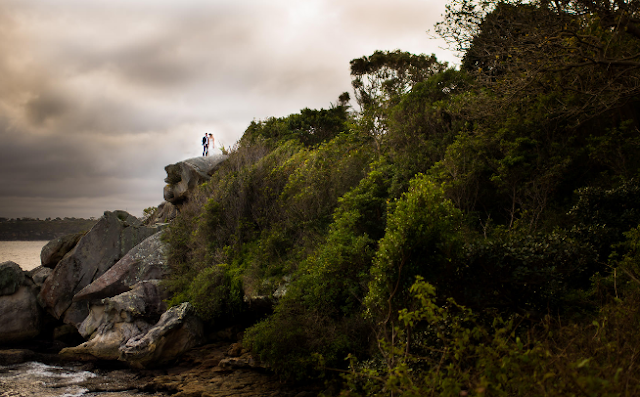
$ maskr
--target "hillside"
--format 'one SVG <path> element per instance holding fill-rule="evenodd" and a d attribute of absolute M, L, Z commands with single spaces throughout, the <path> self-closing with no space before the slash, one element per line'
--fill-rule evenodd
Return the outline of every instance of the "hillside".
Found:
<path fill-rule="evenodd" d="M 429 55 L 382 51 L 350 61 L 354 103 L 346 92 L 328 109 L 306 109 L 286 117 L 254 121 L 210 181 L 186 202 L 168 229 L 171 303 L 190 302 L 213 330 L 232 324 L 248 325 L 243 342 L 285 380 L 331 379 L 345 395 L 578 395 L 637 395 L 640 391 L 638 367 L 640 304 L 640 139 L 640 33 L 640 8 L 636 2 L 465 2 L 453 2 L 438 30 L 463 55 L 461 68 L 452 68 Z M 269 301 L 273 310 L 257 322 L 246 317 L 252 303 Z"/>

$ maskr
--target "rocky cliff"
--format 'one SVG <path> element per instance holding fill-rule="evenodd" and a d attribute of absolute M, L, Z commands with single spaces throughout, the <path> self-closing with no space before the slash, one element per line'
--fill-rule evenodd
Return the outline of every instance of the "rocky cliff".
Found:
<path fill-rule="evenodd" d="M 53 240 L 42 249 L 42 266 L 28 272 L 22 271 L 18 264 L 11 262 L 0 263 L 0 345 L 8 347 L 35 340 L 49 341 L 62 348 L 56 359 L 80 361 L 112 360 L 125 363 L 132 368 L 141 369 L 165 367 L 180 361 L 188 375 L 175 377 L 175 370 L 149 376 L 137 388 L 196 396 L 205 394 L 214 395 L 253 395 L 258 391 L 266 395 L 297 395 L 300 390 L 285 387 L 263 368 L 256 359 L 239 344 L 231 345 L 237 338 L 236 329 L 205 337 L 202 323 L 188 302 L 167 309 L 162 281 L 169 271 L 166 264 L 166 248 L 162 238 L 164 227 L 179 211 L 197 186 L 206 181 L 226 156 L 213 156 L 186 160 L 166 167 L 167 177 L 164 192 L 165 201 L 153 218 L 144 223 L 125 211 L 107 211 L 88 232 L 66 236 Z M 34 359 L 34 352 L 0 351 L 0 363 L 7 358 Z M 211 343 L 181 358 L 187 352 L 207 342 Z M 84 342 L 68 345 L 81 337 Z M 239 393 L 249 382 L 252 386 Z"/>

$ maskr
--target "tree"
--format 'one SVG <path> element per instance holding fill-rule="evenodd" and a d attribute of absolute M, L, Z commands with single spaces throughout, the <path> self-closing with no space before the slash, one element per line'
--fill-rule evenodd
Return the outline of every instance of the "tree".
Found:
<path fill-rule="evenodd" d="M 455 50 L 464 53 L 463 68 L 475 72 L 480 83 L 510 101 L 517 97 L 554 94 L 546 105 L 551 114 L 562 120 L 571 120 L 571 126 L 578 126 L 612 109 L 619 109 L 640 93 L 640 82 L 638 70 L 640 66 L 640 2 L 636 0 L 591 0 L 561 1 L 537 0 L 532 2 L 516 1 L 488 1 L 462 0 L 453 2 L 447 9 L 445 21 L 437 25 L 438 32 L 450 42 Z"/>
<path fill-rule="evenodd" d="M 439 63 L 433 54 L 429 56 L 423 54 L 417 55 L 398 50 L 391 52 L 376 51 L 370 56 L 365 56 L 350 61 L 351 68 L 352 84 L 354 89 L 356 100 L 361 109 L 358 121 L 359 128 L 366 135 L 374 139 L 377 149 L 380 150 L 382 137 L 387 133 L 387 110 L 392 106 L 398 103 L 404 94 L 408 93 L 417 83 L 424 81 L 433 75 L 446 69 L 446 63 Z"/>
<path fill-rule="evenodd" d="M 251 144 L 263 140 L 275 146 L 282 142 L 289 140 L 296 140 L 306 146 L 314 146 L 333 139 L 340 133 L 348 130 L 347 122 L 350 118 L 346 107 L 350 97 L 344 92 L 339 98 L 339 105 L 326 109 L 314 109 L 304 108 L 298 113 L 280 118 L 271 117 L 263 121 L 252 121 L 241 140 L 241 144 Z"/>
<path fill-rule="evenodd" d="M 445 21 L 437 25 L 437 29 L 463 57 L 462 67 L 474 80 L 465 108 L 465 137 L 457 143 L 478 149 L 483 165 L 480 169 L 490 170 L 489 182 L 499 195 L 493 200 L 494 195 L 486 195 L 491 201 L 487 207 L 499 205 L 509 226 L 513 226 L 518 219 L 528 217 L 529 229 L 535 229 L 557 194 L 574 190 L 593 182 L 598 173 L 605 171 L 624 177 L 635 174 L 637 167 L 633 160 L 640 154 L 635 136 L 640 126 L 640 113 L 637 106 L 640 99 L 640 37 L 635 32 L 640 1 L 624 0 L 615 3 L 602 0 L 549 1 L 545 0 L 524 1 L 520 0 L 506 1 L 456 0 L 448 6 Z M 609 149 L 613 145 L 625 156 L 613 158 Z M 611 131 L 619 131 L 620 142 L 611 142 Z M 453 161 L 449 152 L 443 165 Z M 471 185 L 458 185 L 472 192 Z"/>

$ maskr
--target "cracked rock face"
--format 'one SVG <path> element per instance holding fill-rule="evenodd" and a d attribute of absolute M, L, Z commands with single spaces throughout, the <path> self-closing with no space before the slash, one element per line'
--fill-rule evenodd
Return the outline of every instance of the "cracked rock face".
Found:
<path fill-rule="evenodd" d="M 152 280 L 139 282 L 129 291 L 125 292 L 114 297 L 104 299 L 98 304 L 92 305 L 89 315 L 87 317 L 78 328 L 78 332 L 85 338 L 93 338 L 98 333 L 109 331 L 109 327 L 113 324 L 125 322 L 132 323 L 141 320 L 153 325 L 157 321 L 166 308 L 164 301 L 166 297 L 159 286 L 160 280 Z M 136 335 L 130 335 L 126 338 L 122 339 L 123 344 L 127 340 Z"/>
<path fill-rule="evenodd" d="M 63 349 L 59 355 L 67 358 L 77 360 L 93 359 L 118 360 L 125 361 L 134 368 L 146 368 L 158 366 L 170 362 L 203 341 L 203 325 L 188 302 L 162 313 L 165 308 L 158 286 L 159 280 L 140 282 L 130 291 L 111 298 L 102 299 L 102 305 L 92 305 L 90 314 L 80 326 L 78 331 L 85 337 L 91 337 L 88 341 L 74 347 Z"/>
<path fill-rule="evenodd" d="M 133 248 L 112 267 L 88 286 L 79 291 L 74 297 L 74 301 L 101 299 L 118 295 L 129 290 L 136 284 L 142 281 L 149 280 L 162 280 L 167 273 L 166 262 L 165 245 L 162 241 L 162 231 L 148 238 L 138 245 Z"/>
<path fill-rule="evenodd" d="M 167 184 L 164 189 L 164 199 L 171 204 L 178 206 L 188 200 L 190 193 L 199 185 L 209 180 L 211 175 L 220 164 L 227 159 L 228 156 L 222 155 L 211 155 L 213 156 L 198 157 L 182 161 L 165 167 L 167 174 L 165 181 Z"/>
<path fill-rule="evenodd" d="M 58 263 L 53 272 L 44 282 L 39 297 L 42 305 L 57 319 L 63 318 L 77 327 L 88 313 L 86 304 L 72 303 L 74 295 L 105 273 L 132 248 L 148 237 L 158 232 L 160 228 L 141 226 L 140 221 L 131 215 L 123 211 L 106 212 L 94 227 L 80 239 L 73 249 Z M 73 313 L 66 313 L 70 308 Z"/>
<path fill-rule="evenodd" d="M 0 341 L 2 344 L 27 340 L 37 336 L 40 332 L 41 320 L 42 316 L 41 309 L 37 302 L 36 295 L 33 289 L 29 286 L 21 285 L 13 294 L 0 296 Z"/>
<path fill-rule="evenodd" d="M 131 290 L 113 297 L 104 299 L 98 304 L 91 305 L 89 314 L 79 326 L 78 331 L 84 338 L 91 338 L 77 347 L 63 349 L 60 355 L 74 359 L 81 359 L 86 356 L 109 360 L 117 360 L 120 355 L 120 349 L 128 340 L 147 333 L 153 326 L 166 308 L 162 299 L 166 298 L 159 287 L 160 280 L 138 282 Z"/>
<path fill-rule="evenodd" d="M 73 249 L 80 239 L 84 236 L 84 232 L 80 233 L 68 235 L 52 240 L 42 248 L 40 257 L 42 266 L 53 269 L 64 257 L 69 252 Z"/>
<path fill-rule="evenodd" d="M 27 340 L 37 336 L 40 332 L 42 320 L 42 311 L 37 301 L 37 287 L 32 281 L 29 273 L 22 270 L 19 265 L 11 261 L 0 263 L 0 344 L 16 342 Z"/>
<path fill-rule="evenodd" d="M 203 322 L 196 316 L 194 308 L 187 302 L 167 310 L 161 317 L 157 324 L 150 329 L 146 333 L 130 339 L 120 349 L 120 360 L 125 361 L 135 368 L 146 368 L 164 364 L 174 359 L 203 341 Z"/>

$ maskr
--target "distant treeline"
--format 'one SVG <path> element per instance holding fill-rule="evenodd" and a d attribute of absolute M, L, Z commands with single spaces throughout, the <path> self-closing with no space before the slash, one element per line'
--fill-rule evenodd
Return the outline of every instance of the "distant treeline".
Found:
<path fill-rule="evenodd" d="M 94 218 L 89 219 L 75 218 L 48 218 L 44 220 L 31 218 L 20 218 L 14 219 L 0 218 L 0 240 L 4 241 L 27 240 L 51 240 L 66 235 L 88 230 L 98 221 Z"/>

